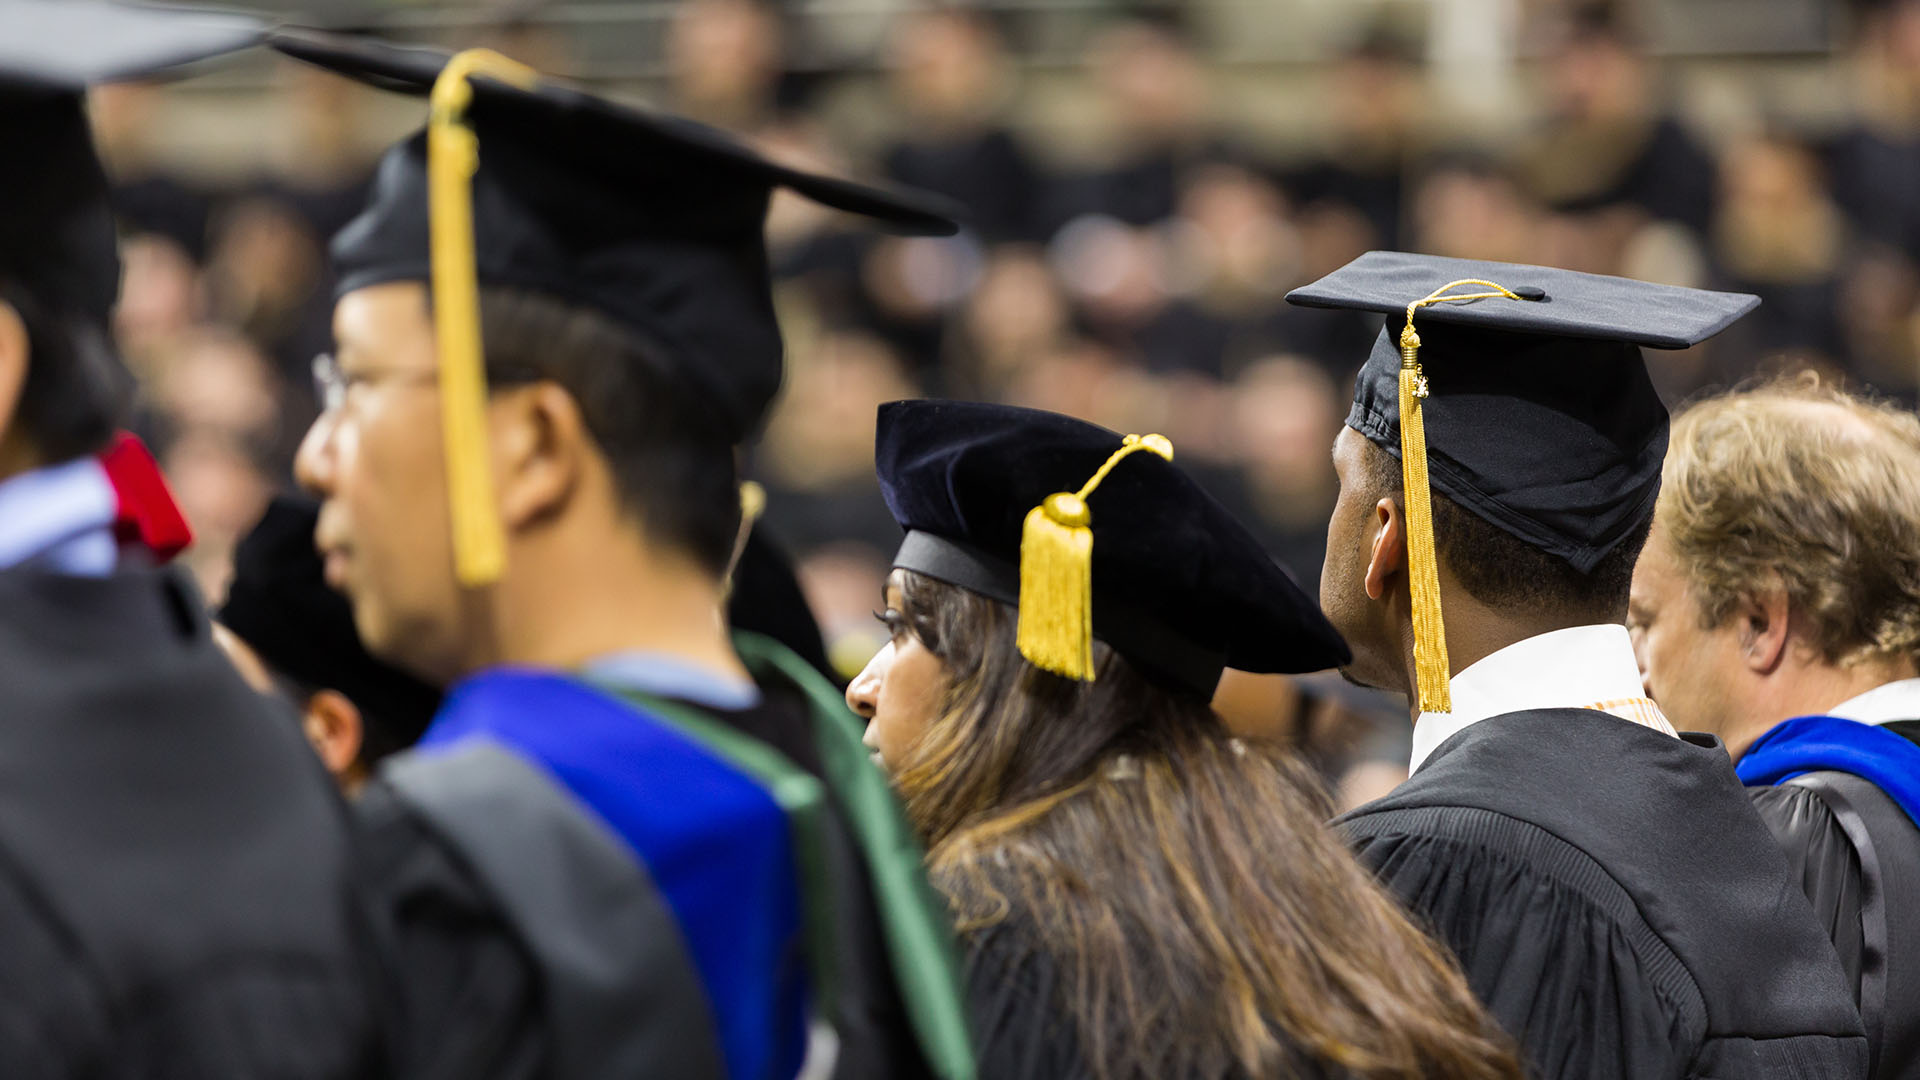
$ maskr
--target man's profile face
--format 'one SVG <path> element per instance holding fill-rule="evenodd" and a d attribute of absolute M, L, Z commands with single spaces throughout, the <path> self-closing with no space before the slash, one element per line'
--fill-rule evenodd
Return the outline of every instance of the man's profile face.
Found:
<path fill-rule="evenodd" d="M 338 301 L 334 316 L 336 392 L 301 444 L 295 467 L 301 483 L 324 499 L 315 536 L 329 584 L 352 601 L 357 629 L 370 651 L 430 679 L 450 680 L 463 672 L 463 594 L 454 576 L 435 349 L 424 284 L 398 281 L 355 290 Z"/>
<path fill-rule="evenodd" d="M 1728 619 L 1719 628 L 1703 629 L 1697 601 L 1683 567 L 1658 518 L 1637 563 L 1632 580 L 1627 623 L 1645 689 L 1677 728 L 1725 735 L 1745 718 L 1737 716 L 1741 675 L 1747 670 L 1739 645 L 1736 620 Z"/>
<path fill-rule="evenodd" d="M 1380 524 L 1375 507 L 1384 493 L 1373 490 L 1365 455 L 1379 453 L 1355 430 L 1343 426 L 1333 447 L 1333 461 L 1340 489 L 1329 523 L 1327 546 L 1320 584 L 1320 600 L 1323 612 L 1349 643 L 1354 661 L 1340 672 L 1348 679 L 1361 685 L 1402 692 L 1408 690 L 1399 633 L 1393 626 L 1387 594 L 1375 601 L 1366 594 L 1366 578 Z M 1397 573 L 1388 578 L 1390 586 L 1401 579 Z"/>

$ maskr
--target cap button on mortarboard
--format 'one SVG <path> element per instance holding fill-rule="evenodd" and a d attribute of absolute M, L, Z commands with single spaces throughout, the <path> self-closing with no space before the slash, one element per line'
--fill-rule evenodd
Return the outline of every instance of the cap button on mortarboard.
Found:
<path fill-rule="evenodd" d="M 1537 286 L 1524 285 L 1511 288 L 1514 295 L 1523 300 L 1532 301 L 1541 301 L 1547 299 L 1547 293 Z"/>

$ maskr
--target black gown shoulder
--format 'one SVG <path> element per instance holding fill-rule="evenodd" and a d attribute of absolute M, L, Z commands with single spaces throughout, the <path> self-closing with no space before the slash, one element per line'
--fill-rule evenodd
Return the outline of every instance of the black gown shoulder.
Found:
<path fill-rule="evenodd" d="M 1080 1049 L 1078 1035 L 1061 1007 L 1062 977 L 1057 962 L 1035 947 L 1031 934 L 1013 922 L 1002 922 L 963 936 L 964 978 L 980 1076 L 1013 1080 L 1086 1080 L 1091 1075 Z"/>
<path fill-rule="evenodd" d="M 1920 894 L 1920 830 L 1892 799 L 1866 779 L 1839 772 L 1814 772 L 1777 785 L 1748 788 L 1748 796 L 1785 854 L 1794 880 L 1800 884 L 1833 943 L 1861 1011 L 1873 1052 L 1874 1080 L 1920 1080 L 1920 909 L 1911 900 Z"/>
<path fill-rule="evenodd" d="M 213 643 L 196 592 L 173 570 L 132 570 L 95 580 L 14 568 L 0 573 L 0 898 L 0 1077 L 282 1077 L 288 1080 L 339 1080 L 380 1075 L 378 978 L 367 929 L 352 898 L 352 840 L 345 806 L 291 717 L 248 689 Z"/>
<path fill-rule="evenodd" d="M 1455 734 L 1400 790 L 1339 820 L 1360 858 L 1456 953 L 1475 992 L 1521 1045 L 1537 1075 L 1558 1080 L 1709 1077 L 1856 1078 L 1866 1076 L 1867 1047 L 1839 966 L 1717 742 L 1701 746 L 1586 710 L 1553 710 L 1493 717 Z"/>
<path fill-rule="evenodd" d="M 373 779 L 361 792 L 354 807 L 360 830 L 359 869 L 389 965 L 394 998 L 393 1073 L 401 1077 L 466 1077 L 475 1080 L 528 1080 L 539 1075 L 545 1056 L 545 1031 L 539 1020 L 536 967 L 498 902 L 451 842 L 436 833 L 381 779 Z"/>

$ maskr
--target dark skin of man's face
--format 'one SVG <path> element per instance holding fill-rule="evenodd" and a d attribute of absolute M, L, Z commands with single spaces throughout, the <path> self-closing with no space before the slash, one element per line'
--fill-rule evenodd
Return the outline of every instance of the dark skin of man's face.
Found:
<path fill-rule="evenodd" d="M 1389 599 L 1404 588 L 1398 553 L 1399 516 L 1397 502 L 1374 491 L 1364 455 L 1378 452 L 1358 432 L 1343 427 L 1333 447 L 1333 463 L 1341 488 L 1329 524 L 1327 549 L 1320 584 L 1320 603 L 1327 617 L 1348 641 L 1354 659 L 1340 674 L 1356 684 L 1405 694 L 1408 690 L 1403 641 L 1406 631 L 1397 623 Z M 1378 558 L 1382 564 L 1374 570 L 1379 577 L 1379 595 L 1369 595 L 1369 569 Z"/>

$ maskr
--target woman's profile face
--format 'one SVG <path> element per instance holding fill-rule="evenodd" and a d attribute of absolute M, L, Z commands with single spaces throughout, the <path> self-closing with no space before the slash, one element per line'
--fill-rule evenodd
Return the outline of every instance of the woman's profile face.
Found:
<path fill-rule="evenodd" d="M 915 635 L 903 613 L 902 595 L 897 572 L 888 581 L 884 592 L 885 610 L 878 614 L 889 629 L 890 639 L 849 686 L 845 697 L 850 707 L 868 722 L 864 740 L 879 765 L 891 773 L 900 768 L 909 750 L 937 717 L 949 681 L 943 662 Z"/>

